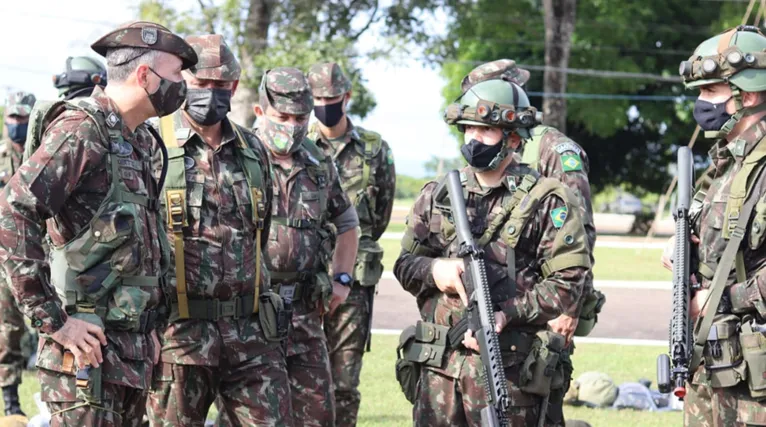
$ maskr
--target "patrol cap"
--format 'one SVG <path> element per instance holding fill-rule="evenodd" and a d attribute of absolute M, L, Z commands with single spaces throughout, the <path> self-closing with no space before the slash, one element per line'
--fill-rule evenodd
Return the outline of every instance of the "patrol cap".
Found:
<path fill-rule="evenodd" d="M 333 98 L 343 95 L 349 91 L 352 86 L 350 80 L 346 77 L 341 68 L 337 63 L 332 62 L 328 63 L 319 63 L 311 66 L 308 73 L 308 79 L 310 83 L 313 96 L 316 97 Z"/>
<path fill-rule="evenodd" d="M 131 21 L 106 34 L 91 45 L 92 49 L 100 55 L 106 57 L 108 50 L 112 49 L 130 47 L 157 50 L 178 56 L 182 61 L 182 69 L 186 69 L 196 64 L 198 60 L 196 52 L 186 41 L 163 26 L 149 21 Z"/>
<path fill-rule="evenodd" d="M 198 62 L 189 68 L 189 72 L 197 78 L 202 79 L 226 81 L 234 81 L 239 80 L 241 73 L 241 68 L 239 63 L 221 35 L 213 34 L 212 35 L 190 36 L 185 39 L 197 54 Z"/>
<path fill-rule="evenodd" d="M 303 73 L 296 68 L 284 67 L 280 67 L 265 71 L 259 90 L 261 105 L 269 105 L 281 113 L 297 115 L 309 114 L 313 108 L 313 98 L 308 81 Z"/>
<path fill-rule="evenodd" d="M 36 101 L 36 97 L 32 93 L 21 91 L 8 95 L 5 111 L 5 116 L 19 116 L 26 117 L 30 115 Z"/>
<path fill-rule="evenodd" d="M 500 59 L 480 65 L 475 68 L 464 77 L 461 83 L 461 90 L 464 92 L 474 85 L 485 80 L 496 79 L 502 79 L 516 84 L 523 87 L 530 77 L 529 71 L 518 67 L 514 60 L 506 59 Z"/>

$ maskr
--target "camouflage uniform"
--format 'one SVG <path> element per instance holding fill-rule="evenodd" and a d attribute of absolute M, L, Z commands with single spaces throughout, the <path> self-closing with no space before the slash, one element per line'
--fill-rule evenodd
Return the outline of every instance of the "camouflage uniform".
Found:
<path fill-rule="evenodd" d="M 360 222 L 361 232 L 355 280 L 348 298 L 334 313 L 325 318 L 324 330 L 327 336 L 335 392 L 336 426 L 355 426 L 361 398 L 358 388 L 364 350 L 369 338 L 372 302 L 383 267 L 380 262 L 384 253 L 377 242 L 387 227 L 392 213 L 396 178 L 393 156 L 389 146 L 378 134 L 353 125 L 345 115 L 341 120 L 347 120 L 345 135 L 331 140 L 321 134 L 319 126 L 315 124 L 309 136 L 323 150 L 324 154 L 334 160 L 340 176 L 341 186 L 354 205 Z M 313 65 L 308 74 L 314 97 L 334 98 L 348 93 L 352 86 L 336 63 Z"/>
<path fill-rule="evenodd" d="M 544 276 L 541 267 L 565 246 L 564 239 L 584 253 L 588 251 L 579 214 L 569 210 L 567 238 L 563 237 L 562 223 L 554 212 L 566 210 L 576 202 L 573 196 L 552 179 L 540 178 L 535 185 L 548 185 L 559 190 L 567 201 L 552 193 L 540 200 L 521 231 L 515 251 L 515 278 L 508 278 L 508 248 L 502 236 L 505 232 L 495 233 L 484 248 L 486 266 L 493 299 L 509 318 L 509 324 L 501 335 L 501 347 L 512 405 L 509 413 L 510 425 L 536 425 L 542 397 L 521 391 L 523 367 L 537 332 L 545 329 L 546 323 L 577 303 L 582 291 L 587 268 L 579 266 L 564 268 Z M 403 241 L 403 250 L 395 265 L 394 273 L 404 289 L 416 296 L 422 320 L 450 327 L 464 317 L 464 306 L 457 295 L 447 295 L 438 290 L 433 279 L 432 266 L 437 257 L 455 257 L 457 249 L 454 231 L 435 197 L 436 182 L 431 182 L 424 187 L 408 217 L 406 234 L 412 237 L 412 245 Z M 480 410 L 486 404 L 480 355 L 460 345 L 453 349 L 446 348 L 440 367 L 422 366 L 413 411 L 415 425 L 480 425 Z M 462 170 L 468 218 L 475 236 L 484 234 L 492 219 L 496 218 L 527 179 L 533 171 L 522 165 L 511 164 L 505 171 L 502 185 L 491 188 L 481 188 L 470 166 Z M 533 202 L 527 196 L 518 206 Z M 514 234 L 517 230 L 511 226 L 502 228 Z"/>
<path fill-rule="evenodd" d="M 177 231 L 183 240 L 183 260 L 189 312 L 189 318 L 182 320 L 177 296 L 173 300 L 172 322 L 163 334 L 161 363 L 154 376 L 154 385 L 149 397 L 149 419 L 153 425 L 202 425 L 216 396 L 220 396 L 219 412 L 236 425 L 289 425 L 290 400 L 284 353 L 279 342 L 267 341 L 258 317 L 253 314 L 253 300 L 268 287 L 269 276 L 262 258 L 255 254 L 265 248 L 266 235 L 257 243 L 258 226 L 268 232 L 272 192 L 271 174 L 265 150 L 253 134 L 225 118 L 220 123 L 222 138 L 220 146 L 213 148 L 189 128 L 190 118 L 187 114 L 176 113 L 183 127 L 176 129 L 178 152 L 169 150 L 171 159 L 184 157 L 170 169 L 164 204 L 172 194 L 174 174 L 185 178 L 187 224 Z M 219 34 L 186 38 L 198 54 L 199 62 L 189 70 L 198 80 L 238 81 L 240 74 L 239 64 Z M 259 165 L 261 188 L 249 187 L 246 168 L 240 157 L 243 153 L 240 143 L 256 154 Z M 263 289 L 255 294 L 256 260 L 261 260 L 260 284 Z M 264 200 L 256 202 L 259 221 L 253 221 L 253 194 L 262 194 Z M 238 303 L 230 313 L 213 313 L 221 304 Z M 178 285 L 175 268 L 170 270 L 169 281 Z M 176 295 L 176 289 L 169 289 L 169 295 Z"/>
<path fill-rule="evenodd" d="M 20 412 L 17 389 L 18 385 L 22 383 L 22 371 L 25 364 L 25 360 L 22 348 L 22 340 L 26 331 L 24 319 L 11 292 L 10 286 L 6 283 L 4 271 L 0 271 L 0 385 L 3 389 L 6 416 L 16 412 Z M 14 142 L 10 138 L 0 143 L 0 148 L 4 149 L 0 156 L 0 186 L 4 186 L 21 166 L 23 153 L 23 142 Z M 6 116 L 29 117 L 36 100 L 32 93 L 19 92 L 11 95 L 8 100 L 5 111 Z"/>
<path fill-rule="evenodd" d="M 42 334 L 52 334 L 59 331 L 70 316 L 105 328 L 108 345 L 102 348 L 103 365 L 91 369 L 85 380 L 78 385 L 74 357 L 59 344 L 50 339 L 39 340 L 37 365 L 42 397 L 52 414 L 51 425 L 139 425 L 145 409 L 146 395 L 151 380 L 154 348 L 150 334 L 152 329 L 161 326 L 166 316 L 160 284 L 167 262 L 168 248 L 158 209 L 159 182 L 153 164 L 158 154 L 157 146 L 144 123 L 132 131 L 124 125 L 117 106 L 101 89 L 95 89 L 92 97 L 59 111 L 45 124 L 42 145 L 9 181 L 0 200 L 0 259 L 10 280 L 13 293 L 25 313 Z M 128 23 L 108 34 L 91 47 L 103 55 L 109 47 L 140 46 L 164 51 L 180 56 L 186 65 L 196 63 L 196 54 L 186 43 L 163 27 L 148 22 Z M 42 248 L 43 224 L 45 220 L 52 245 L 50 271 Z"/>
<path fill-rule="evenodd" d="M 587 155 L 581 146 L 553 127 L 538 125 L 530 130 L 532 136 L 524 142 L 521 162 L 535 169 L 543 176 L 557 179 L 572 190 L 580 201 L 580 208 L 591 254 L 595 247 L 596 236 L 588 175 L 589 171 L 589 163 Z M 462 90 L 465 91 L 476 83 L 490 79 L 503 79 L 524 86 L 530 77 L 530 71 L 517 67 L 514 60 L 502 59 L 480 65 L 465 76 L 462 82 Z M 575 350 L 572 342 L 562 358 L 566 372 L 567 383 L 564 388 L 553 392 L 548 410 L 549 421 L 560 425 L 564 425 L 563 408 L 563 399 L 569 387 L 573 370 L 571 355 Z M 579 304 L 565 309 L 564 314 L 576 319 L 580 316 L 585 298 L 581 298 Z M 593 288 L 593 274 L 589 269 L 584 284 L 584 295 L 588 295 Z M 595 261 L 591 256 L 591 266 Z"/>
<path fill-rule="evenodd" d="M 295 141 L 295 147 L 291 151 L 293 166 L 288 170 L 273 161 L 274 155 L 270 147 L 269 156 L 272 161 L 274 176 L 274 199 L 268 247 L 269 268 L 273 287 L 287 298 L 292 291 L 293 316 L 291 333 L 288 340 L 287 361 L 290 380 L 293 415 L 296 425 L 317 426 L 333 426 L 335 417 L 334 395 L 326 340 L 321 320 L 331 291 L 331 282 L 327 270 L 333 248 L 333 225 L 337 227 L 341 218 L 351 213 L 356 217 L 350 201 L 342 189 L 336 168 L 331 158 L 324 156 L 317 146 L 303 134 L 303 139 Z M 273 109 L 288 114 L 310 114 L 313 104 L 308 83 L 300 70 L 289 68 L 277 68 L 266 73 L 260 95 Z M 269 148 L 280 135 L 270 134 L 266 127 L 268 117 L 261 117 L 256 133 Z M 340 234 L 359 225 L 356 220 L 336 230 Z"/>

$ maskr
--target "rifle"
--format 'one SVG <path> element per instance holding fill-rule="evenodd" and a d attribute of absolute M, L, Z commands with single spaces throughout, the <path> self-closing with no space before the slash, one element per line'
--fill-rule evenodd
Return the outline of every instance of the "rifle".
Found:
<path fill-rule="evenodd" d="M 691 152 L 688 147 L 681 147 L 678 151 L 678 183 L 677 204 L 675 214 L 675 247 L 673 257 L 672 315 L 671 320 L 669 342 L 669 351 L 670 355 L 664 354 L 659 355 L 657 361 L 657 374 L 659 391 L 668 394 L 673 386 L 673 394 L 682 400 L 686 393 L 685 384 L 689 377 L 692 345 L 689 312 L 691 288 L 690 280 L 691 270 L 691 259 L 690 242 L 691 228 L 689 215 L 690 201 L 693 179 L 693 164 Z"/>
<path fill-rule="evenodd" d="M 366 341 L 366 352 L 371 352 L 371 343 L 373 319 L 373 314 L 374 302 L 375 296 L 377 292 L 377 283 L 375 286 L 371 286 L 366 288 L 367 293 L 368 297 L 368 306 L 369 310 L 368 325 Z"/>
<path fill-rule="evenodd" d="M 481 423 L 483 427 L 508 426 L 507 411 L 510 405 L 510 397 L 507 387 L 507 382 L 503 367 L 498 336 L 495 330 L 495 316 L 483 256 L 483 251 L 475 244 L 468 221 L 463 193 L 458 171 L 453 170 L 446 176 L 446 184 L 459 245 L 458 256 L 464 260 L 465 268 L 463 283 L 470 300 L 466 312 L 469 327 L 478 341 L 484 372 L 484 381 L 489 405 L 481 410 Z"/>

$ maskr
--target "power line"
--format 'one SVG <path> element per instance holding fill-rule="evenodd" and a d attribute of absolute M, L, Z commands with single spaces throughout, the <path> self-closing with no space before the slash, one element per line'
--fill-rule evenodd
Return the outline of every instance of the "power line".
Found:
<path fill-rule="evenodd" d="M 660 95 L 640 95 L 618 94 L 575 93 L 557 93 L 535 92 L 527 92 L 527 95 L 533 97 L 544 97 L 570 99 L 589 99 L 612 100 L 625 100 L 644 101 L 667 102 L 669 101 L 676 102 L 695 101 L 697 97 L 694 97 L 682 95 L 678 96 Z"/>
<path fill-rule="evenodd" d="M 623 53 L 645 53 L 655 55 L 680 56 L 688 57 L 694 49 L 692 47 L 688 50 L 666 49 L 662 48 L 652 49 L 642 49 L 628 48 L 619 46 L 597 45 L 588 46 L 586 45 L 579 45 L 575 42 L 571 43 L 555 42 L 554 45 L 561 46 L 571 44 L 570 48 L 573 50 L 594 50 L 598 51 L 603 50 L 615 51 Z M 538 46 L 545 47 L 546 43 L 543 41 L 489 38 L 474 36 L 469 37 L 461 37 L 460 40 L 474 40 L 486 42 L 514 44 L 521 45 Z"/>

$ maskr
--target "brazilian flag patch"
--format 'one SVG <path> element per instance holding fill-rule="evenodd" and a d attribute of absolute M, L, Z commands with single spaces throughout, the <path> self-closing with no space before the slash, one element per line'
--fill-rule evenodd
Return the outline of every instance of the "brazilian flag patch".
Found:
<path fill-rule="evenodd" d="M 566 154 L 561 156 L 562 167 L 564 172 L 575 171 L 582 171 L 582 162 L 581 157 L 577 154 Z"/>
<path fill-rule="evenodd" d="M 568 210 L 566 206 L 564 206 L 552 210 L 550 213 L 554 227 L 560 229 L 564 223 L 566 219 L 568 214 Z"/>

